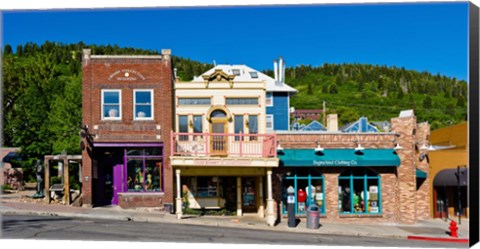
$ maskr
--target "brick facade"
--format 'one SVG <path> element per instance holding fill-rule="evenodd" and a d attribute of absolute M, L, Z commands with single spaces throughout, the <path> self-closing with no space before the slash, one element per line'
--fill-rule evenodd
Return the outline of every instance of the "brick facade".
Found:
<path fill-rule="evenodd" d="M 173 77 L 170 50 L 163 50 L 161 56 L 96 56 L 90 54 L 90 50 L 86 49 L 83 54 L 82 67 L 82 126 L 87 127 L 82 140 L 82 150 L 83 164 L 82 171 L 83 179 L 82 193 L 83 203 L 92 206 L 95 194 L 94 182 L 99 181 L 98 170 L 102 170 L 95 157 L 95 149 L 92 143 L 128 143 L 137 142 L 146 143 L 153 142 L 158 143 L 163 141 L 163 180 L 164 186 L 163 203 L 173 203 L 172 186 L 172 172 L 169 160 L 170 148 L 169 144 L 173 118 L 172 92 L 173 86 Z M 121 90 L 121 120 L 102 120 L 101 108 L 102 104 L 101 89 L 116 89 Z M 134 89 L 153 89 L 153 120 L 134 120 Z"/>
<path fill-rule="evenodd" d="M 341 173 L 348 169 L 348 167 L 328 167 L 318 168 L 324 177 L 325 199 L 326 210 L 321 219 L 331 222 L 353 224 L 394 223 L 411 224 L 419 220 L 428 219 L 430 207 L 430 196 L 428 166 L 427 160 L 419 161 L 419 154 L 427 151 L 416 150 L 415 144 L 419 143 L 418 148 L 426 141 L 428 146 L 429 125 L 425 123 L 417 124 L 415 116 L 403 118 L 395 118 L 391 120 L 393 133 L 303 133 L 285 133 L 277 134 L 277 139 L 284 149 L 298 149 L 315 148 L 318 140 L 323 148 L 355 148 L 356 142 L 366 148 L 393 148 L 397 141 L 404 149 L 396 150 L 401 162 L 399 167 L 371 167 L 380 175 L 381 183 L 381 196 L 382 214 L 352 215 L 339 214 L 338 201 L 338 178 Z M 281 167 L 274 170 L 273 185 L 274 198 L 277 203 L 281 203 L 282 181 L 286 168 Z M 427 178 L 421 183 L 417 191 L 416 167 L 427 173 Z"/>

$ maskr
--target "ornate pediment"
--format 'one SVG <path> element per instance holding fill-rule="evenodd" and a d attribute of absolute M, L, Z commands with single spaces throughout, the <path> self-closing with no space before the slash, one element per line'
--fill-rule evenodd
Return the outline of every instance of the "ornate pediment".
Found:
<path fill-rule="evenodd" d="M 203 75 L 202 77 L 204 80 L 207 88 L 210 82 L 227 82 L 229 83 L 231 88 L 233 87 L 233 80 L 235 77 L 235 75 L 229 75 L 226 73 L 221 69 L 217 69 L 210 75 Z"/>

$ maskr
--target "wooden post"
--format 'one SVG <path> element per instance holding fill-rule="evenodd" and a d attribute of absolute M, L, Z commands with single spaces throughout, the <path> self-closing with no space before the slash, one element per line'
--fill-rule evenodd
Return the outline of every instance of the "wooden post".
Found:
<path fill-rule="evenodd" d="M 64 200 L 65 204 L 70 205 L 70 194 L 69 175 L 69 166 L 67 156 L 64 156 L 63 161 L 63 168 L 64 186 Z"/>
<path fill-rule="evenodd" d="M 49 161 L 47 157 L 45 157 L 44 160 L 44 179 L 45 195 L 47 204 L 49 204 L 51 200 L 50 195 L 49 189 L 50 187 L 50 170 Z"/>

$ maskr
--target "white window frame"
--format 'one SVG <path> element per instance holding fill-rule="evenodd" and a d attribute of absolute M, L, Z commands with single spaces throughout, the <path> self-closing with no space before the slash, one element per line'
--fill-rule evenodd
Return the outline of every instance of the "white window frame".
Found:
<path fill-rule="evenodd" d="M 266 120 L 265 125 L 267 126 L 265 126 L 267 130 L 274 130 L 274 115 L 272 114 L 268 114 L 264 117 L 266 117 L 265 122 Z M 271 116 L 271 120 L 272 126 L 270 129 L 267 125 L 269 116 L 270 118 Z"/>
<path fill-rule="evenodd" d="M 273 92 L 267 92 L 265 95 L 266 103 L 265 101 L 266 107 L 273 107 L 274 103 L 273 105 Z M 266 100 L 270 99 L 270 104 L 268 104 L 268 101 Z M 270 95 L 270 96 L 269 98 L 267 93 L 271 94 Z"/>
<path fill-rule="evenodd" d="M 153 89 L 134 89 L 133 92 L 133 119 L 136 120 L 154 120 L 154 102 L 153 93 Z M 136 104 L 137 106 L 136 99 L 136 93 L 139 92 L 150 92 L 151 104 L 150 102 L 151 108 L 151 117 L 136 117 Z"/>
<path fill-rule="evenodd" d="M 122 120 L 122 93 L 121 89 L 102 89 L 101 92 L 101 120 Z M 108 93 L 106 92 L 115 92 L 119 94 L 119 104 L 118 102 L 119 108 L 119 113 L 118 117 L 112 117 L 104 116 L 104 105 L 105 107 L 104 98 L 104 93 Z"/>

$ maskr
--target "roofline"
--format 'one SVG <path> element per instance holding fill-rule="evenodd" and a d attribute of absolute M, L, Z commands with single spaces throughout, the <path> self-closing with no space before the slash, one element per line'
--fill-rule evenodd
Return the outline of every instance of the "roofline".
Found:
<path fill-rule="evenodd" d="M 161 55 L 91 55 L 91 59 L 163 59 L 163 56 Z"/>

